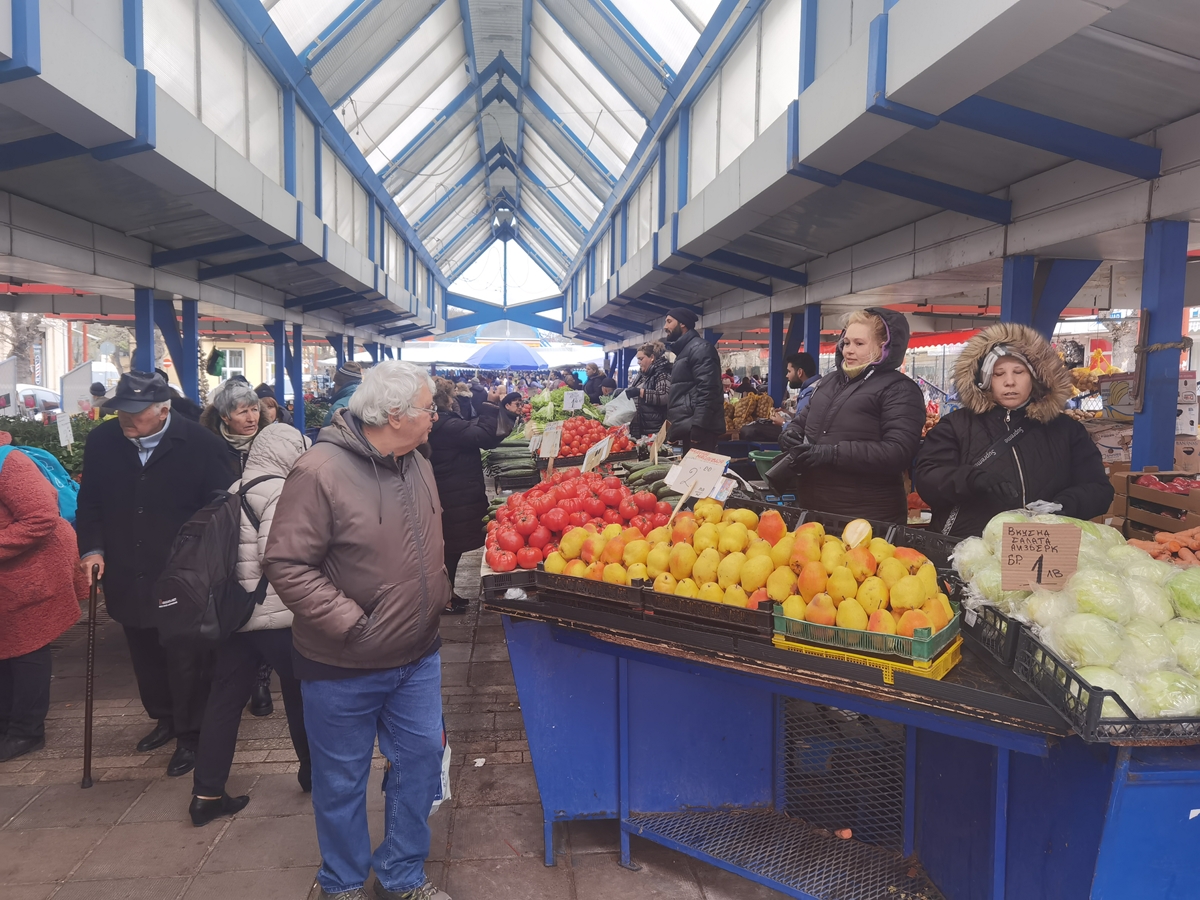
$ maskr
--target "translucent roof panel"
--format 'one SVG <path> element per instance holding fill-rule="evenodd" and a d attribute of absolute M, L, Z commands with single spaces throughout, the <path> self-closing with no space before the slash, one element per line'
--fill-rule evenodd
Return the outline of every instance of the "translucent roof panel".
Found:
<path fill-rule="evenodd" d="M 483 301 L 498 304 L 502 303 L 504 287 L 504 243 L 496 240 L 450 287 L 452 292 Z M 517 243 L 509 241 L 507 249 L 507 277 L 508 301 L 511 305 L 558 295 L 560 290 Z M 547 328 L 552 328 L 555 318 L 547 317 Z"/>
<path fill-rule="evenodd" d="M 718 0 L 609 0 L 630 24 L 676 73 L 680 71 L 700 34 L 718 5 Z"/>
<path fill-rule="evenodd" d="M 403 214 L 412 222 L 418 221 L 424 212 L 475 165 L 480 161 L 475 124 L 471 124 L 462 130 L 433 161 L 431 165 L 417 177 L 412 179 L 395 198 Z"/>
<path fill-rule="evenodd" d="M 263 0 L 263 5 L 270 13 L 273 20 L 298 56 L 345 10 L 351 0 Z"/>

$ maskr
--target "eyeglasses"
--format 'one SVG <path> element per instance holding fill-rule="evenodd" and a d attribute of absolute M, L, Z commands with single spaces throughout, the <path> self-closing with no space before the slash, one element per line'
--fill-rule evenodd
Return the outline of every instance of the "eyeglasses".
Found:
<path fill-rule="evenodd" d="M 423 412 L 428 413 L 431 419 L 436 418 L 438 411 L 436 406 L 427 408 L 421 407 L 411 407 L 409 412 Z"/>

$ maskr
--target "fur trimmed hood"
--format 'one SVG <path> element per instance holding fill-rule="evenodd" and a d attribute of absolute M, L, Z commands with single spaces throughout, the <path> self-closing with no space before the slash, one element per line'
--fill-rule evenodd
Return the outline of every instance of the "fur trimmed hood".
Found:
<path fill-rule="evenodd" d="M 969 341 L 954 366 L 954 382 L 963 405 L 977 414 L 987 413 L 997 405 L 991 396 L 978 387 L 977 380 L 980 365 L 992 347 L 1001 343 L 1010 345 L 1026 357 L 1032 369 L 1035 383 L 1029 404 L 1026 408 L 1027 415 L 1035 421 L 1046 423 L 1061 414 L 1072 393 L 1072 385 L 1069 374 L 1059 356 L 1046 339 L 1030 327 L 1012 323 L 998 323 L 985 329 Z"/>

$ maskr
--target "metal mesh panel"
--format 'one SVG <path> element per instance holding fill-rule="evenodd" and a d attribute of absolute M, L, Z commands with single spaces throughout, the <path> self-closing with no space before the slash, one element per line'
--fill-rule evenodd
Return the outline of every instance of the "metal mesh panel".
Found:
<path fill-rule="evenodd" d="M 428 4 L 411 0 L 385 0 L 370 11 L 323 56 L 312 69 L 312 76 L 318 87 L 329 102 L 333 102 L 348 92 L 382 60 L 393 51 L 397 43 L 412 32 L 429 11 Z"/>
<path fill-rule="evenodd" d="M 855 840 L 900 852 L 903 846 L 905 754 L 905 733 L 902 725 L 835 708 L 786 697 L 780 705 L 782 748 L 779 801 L 783 812 L 830 831 L 850 828 Z"/>
<path fill-rule="evenodd" d="M 640 832 L 673 845 L 738 867 L 821 900 L 942 900 L 942 896 L 918 864 L 901 858 L 900 854 L 852 840 L 843 840 L 769 810 L 634 814 L 628 820 Z"/>
<path fill-rule="evenodd" d="M 528 126 L 532 126 L 538 135 L 559 157 L 567 168 L 577 174 L 579 178 L 597 197 L 606 198 L 612 192 L 612 185 L 594 169 L 591 163 L 576 146 L 564 134 L 531 103 L 525 103 L 524 114 Z"/>

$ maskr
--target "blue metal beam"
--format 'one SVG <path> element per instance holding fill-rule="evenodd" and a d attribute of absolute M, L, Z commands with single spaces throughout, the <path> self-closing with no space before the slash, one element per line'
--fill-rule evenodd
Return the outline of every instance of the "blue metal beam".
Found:
<path fill-rule="evenodd" d="M 0 171 L 9 171 L 39 164 L 83 155 L 89 152 L 87 148 L 59 134 L 55 133 L 0 144 Z"/>
<path fill-rule="evenodd" d="M 571 144 L 606 182 L 612 185 L 617 184 L 617 178 L 611 174 L 601 161 L 591 151 L 587 143 L 583 142 L 540 96 L 531 88 L 525 88 L 522 92 L 522 113 L 524 101 L 531 102 L 536 109 L 567 137 Z"/>
<path fill-rule="evenodd" d="M 449 305 L 472 312 L 478 312 L 483 313 L 502 308 L 495 304 L 447 291 L 446 301 Z M 563 309 L 564 297 L 560 295 L 508 306 L 508 310 L 523 310 L 531 312 L 540 312 Z"/>
<path fill-rule="evenodd" d="M 1034 309 L 1034 279 L 1036 260 L 1032 255 L 1017 255 L 1004 258 L 1003 266 L 1000 321 L 1028 325 L 1032 325 Z"/>
<path fill-rule="evenodd" d="M 554 269 L 544 260 L 540 253 L 532 247 L 528 241 L 518 234 L 515 240 L 544 272 L 553 280 L 557 280 L 561 276 L 561 272 Z"/>
<path fill-rule="evenodd" d="M 564 262 L 570 259 L 569 255 L 548 235 L 544 231 L 529 215 L 524 209 L 519 207 L 514 210 L 517 220 L 523 222 L 535 231 L 551 250 L 555 252 Z"/>
<path fill-rule="evenodd" d="M 12 55 L 10 59 L 0 62 L 0 84 L 40 75 L 42 68 L 41 61 L 40 0 L 11 0 Z"/>
<path fill-rule="evenodd" d="M 798 285 L 807 285 L 807 277 L 805 273 L 797 272 L 791 269 L 722 249 L 709 253 L 706 259 L 727 264 L 763 275 Z"/>
<path fill-rule="evenodd" d="M 519 163 L 520 174 L 526 177 L 544 193 L 564 215 L 568 217 L 570 222 L 577 230 L 580 241 L 585 236 L 587 230 L 582 223 L 558 197 L 524 162 Z"/>
<path fill-rule="evenodd" d="M 468 55 L 470 78 L 475 87 L 477 104 L 475 119 L 478 147 L 481 160 L 485 158 L 486 150 L 484 132 L 482 122 L 482 85 L 480 81 L 473 35 L 473 29 L 468 0 L 459 0 L 459 9 L 465 43 Z M 486 194 L 491 195 L 490 177 L 485 173 Z"/>
<path fill-rule="evenodd" d="M 962 213 L 999 224 L 1011 223 L 1011 202 L 870 162 L 861 162 L 842 176 L 844 180 L 923 203 Z"/>
<path fill-rule="evenodd" d="M 532 35 L 532 0 L 522 0 L 521 13 L 522 62 L 520 79 L 517 83 L 519 95 L 522 105 L 529 88 Z M 522 113 L 518 118 L 517 145 L 516 150 L 518 162 L 523 162 L 525 131 L 525 117 Z M 522 186 L 519 176 L 515 186 L 517 206 L 520 205 Z M 523 105 L 516 108 L 523 113 Z"/>
<path fill-rule="evenodd" d="M 249 235 L 244 235 L 230 238 L 212 241 L 187 247 L 153 253 L 151 257 L 151 266 L 155 268 L 175 263 L 254 248 L 264 245 L 262 241 Z"/>
<path fill-rule="evenodd" d="M 346 356 L 344 335 L 338 334 L 326 334 L 326 339 L 335 352 L 336 362 L 337 367 L 341 368 L 344 364 Z"/>
<path fill-rule="evenodd" d="M 447 317 L 445 324 L 447 332 L 469 329 L 500 321 L 508 321 L 547 331 L 554 331 L 561 326 L 561 322 L 538 314 L 521 306 L 505 308 L 488 304 L 491 308 L 487 310 L 454 317 Z"/>
<path fill-rule="evenodd" d="M 691 275 L 744 290 L 764 296 L 770 296 L 774 293 L 771 285 L 759 282 L 699 264 L 691 264 L 683 269 L 681 273 Z M 656 266 L 656 268 L 672 271 L 663 267 Z"/>
<path fill-rule="evenodd" d="M 454 196 L 463 188 L 470 184 L 480 172 L 484 170 L 484 164 L 482 159 L 474 165 L 461 177 L 457 183 L 453 184 L 415 224 L 415 228 L 420 232 L 423 227 L 437 215 L 439 210 Z"/>
<path fill-rule="evenodd" d="M 821 303 L 810 303 L 804 307 L 804 350 L 810 354 L 819 367 L 820 357 L 821 329 Z"/>
<path fill-rule="evenodd" d="M 378 4 L 381 0 L 349 0 L 347 6 L 326 25 L 314 40 L 296 56 L 303 58 L 307 68 L 312 69 L 359 22 L 363 16 Z"/>
<path fill-rule="evenodd" d="M 481 109 L 485 108 L 495 102 L 505 102 L 515 110 L 519 110 L 519 103 L 517 98 L 508 89 L 503 82 L 498 82 L 488 93 L 481 98 Z"/>
<path fill-rule="evenodd" d="M 1062 312 L 1099 267 L 1102 260 L 1054 259 L 1040 261 L 1035 276 L 1035 283 L 1039 289 L 1036 296 L 1036 304 L 1032 326 L 1049 340 Z"/>
<path fill-rule="evenodd" d="M 769 317 L 768 364 L 768 392 L 777 407 L 781 407 L 786 390 L 784 312 L 772 312 Z"/>
<path fill-rule="evenodd" d="M 647 67 L 654 71 L 657 77 L 665 84 L 670 84 L 675 78 L 675 74 L 671 67 L 610 0 L 588 0 L 589 3 L 601 13 L 602 17 L 606 19 L 617 35 Z"/>
<path fill-rule="evenodd" d="M 800 350 L 803 339 L 804 313 L 792 313 L 790 316 L 784 346 L 784 359 L 796 353 Z"/>
<path fill-rule="evenodd" d="M 328 300 L 335 300 L 335 304 L 340 303 L 358 296 L 357 292 L 341 287 L 308 295 L 298 296 L 284 301 L 284 309 L 290 309 L 306 306 L 313 303 L 321 303 Z"/>
<path fill-rule="evenodd" d="M 297 262 L 285 253 L 273 253 L 225 264 L 216 265 L 200 269 L 197 276 L 197 281 L 205 281 L 225 276 L 264 269 Z"/>
<path fill-rule="evenodd" d="M 154 340 L 153 336 L 155 324 L 154 307 L 154 291 L 149 288 L 135 288 L 134 294 L 135 330 L 135 348 L 132 355 L 132 365 L 137 371 L 149 373 L 154 370 Z"/>
<path fill-rule="evenodd" d="M 409 317 L 412 315 L 406 311 L 384 310 L 345 317 L 344 321 L 347 325 L 355 327 L 388 322 Z"/>
<path fill-rule="evenodd" d="M 588 320 L 596 324 L 601 325 L 610 324 L 635 334 L 643 334 L 654 329 L 653 324 L 629 319 L 615 315 L 609 315 L 602 312 L 593 320 Z"/>
<path fill-rule="evenodd" d="M 461 262 L 450 274 L 449 278 L 452 284 L 484 254 L 495 240 L 494 236 L 489 235 L 486 239 Z"/>

